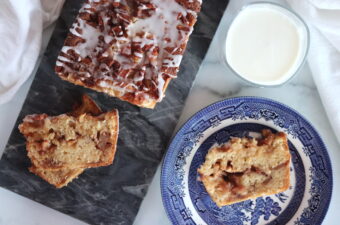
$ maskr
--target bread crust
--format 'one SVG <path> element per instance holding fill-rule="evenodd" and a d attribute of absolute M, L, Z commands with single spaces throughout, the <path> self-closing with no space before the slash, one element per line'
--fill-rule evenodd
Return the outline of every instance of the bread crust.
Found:
<path fill-rule="evenodd" d="M 111 88 L 107 88 L 98 86 L 91 86 L 84 82 L 74 78 L 76 77 L 75 73 L 68 73 L 68 76 L 66 77 L 63 75 L 58 74 L 61 79 L 72 83 L 76 85 L 88 88 L 94 90 L 98 92 L 106 93 L 106 94 L 124 101 L 128 101 L 130 103 L 138 106 L 141 107 L 153 109 L 157 103 L 157 101 L 153 99 L 126 99 L 122 93 Z M 163 93 L 165 93 L 165 91 L 170 81 L 171 80 L 167 80 L 165 84 Z"/>
<path fill-rule="evenodd" d="M 103 113 L 103 112 L 101 109 L 94 100 L 89 97 L 89 96 L 85 94 L 83 95 L 82 96 L 82 100 L 81 104 L 75 104 L 72 111 L 69 113 L 67 114 L 76 117 L 81 116 L 79 115 L 87 113 L 95 116 L 97 116 Z"/>
<path fill-rule="evenodd" d="M 29 167 L 29 171 L 40 177 L 44 180 L 57 188 L 61 188 L 67 186 L 71 181 L 79 176 L 85 169 L 83 168 L 78 168 L 72 169 L 68 168 L 64 168 L 56 170 L 48 170 L 32 165 L 33 166 Z"/>

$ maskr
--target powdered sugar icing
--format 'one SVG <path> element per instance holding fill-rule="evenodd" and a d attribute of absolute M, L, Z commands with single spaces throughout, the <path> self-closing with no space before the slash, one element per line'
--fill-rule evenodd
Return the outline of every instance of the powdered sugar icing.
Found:
<path fill-rule="evenodd" d="M 150 15 L 129 20 L 128 12 L 123 8 L 114 8 L 115 13 L 121 14 L 120 19 L 124 20 L 125 26 L 125 31 L 119 30 L 115 35 L 110 34 L 111 27 L 107 24 L 113 19 L 100 11 L 99 13 L 105 26 L 102 30 L 89 24 L 84 20 L 78 17 L 70 30 L 73 35 L 78 36 L 84 39 L 86 43 L 80 43 L 73 47 L 67 46 L 63 47 L 62 52 L 66 53 L 71 49 L 75 51 L 80 57 L 76 60 L 79 64 L 83 58 L 90 57 L 92 60 L 93 68 L 89 71 L 77 72 L 81 75 L 80 80 L 84 80 L 91 76 L 99 80 L 98 85 L 106 89 L 111 89 L 119 92 L 121 97 L 128 92 L 143 92 L 147 95 L 151 91 L 149 86 L 138 87 L 147 79 L 154 85 L 158 92 L 156 101 L 161 101 L 164 95 L 164 88 L 166 77 L 175 78 L 182 56 L 182 44 L 186 42 L 193 29 L 192 26 L 183 22 L 189 13 L 195 20 L 197 13 L 191 10 L 185 8 L 174 0 L 150 0 L 151 5 L 154 7 Z M 101 11 L 107 11 L 111 4 L 116 3 L 127 5 L 125 0 L 100 1 L 90 0 L 80 11 L 80 13 L 93 13 L 93 9 Z M 107 57 L 119 63 L 120 69 L 118 76 L 112 73 L 111 65 L 104 64 L 98 61 L 98 53 L 101 53 L 100 57 Z M 63 56 L 58 56 L 57 66 L 65 67 L 66 71 L 73 72 L 72 68 L 70 68 L 70 60 Z M 138 10 L 150 10 L 144 2 L 139 6 Z M 133 49 L 135 44 L 140 49 L 147 49 L 149 50 L 138 51 Z M 99 45 L 98 39 L 102 36 L 104 44 Z M 136 71 L 140 71 L 137 73 L 134 72 L 132 78 L 129 71 Z M 151 96 L 143 96 L 145 100 Z M 185 29 L 178 29 L 179 25 Z M 123 35 L 126 31 L 127 35 Z M 123 72 L 122 76 L 119 75 Z"/>

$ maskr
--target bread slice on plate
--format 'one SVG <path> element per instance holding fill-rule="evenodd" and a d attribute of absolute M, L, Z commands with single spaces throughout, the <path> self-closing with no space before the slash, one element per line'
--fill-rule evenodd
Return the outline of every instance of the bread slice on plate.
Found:
<path fill-rule="evenodd" d="M 215 146 L 211 148 L 206 156 L 205 161 L 198 170 L 200 178 L 213 201 L 220 207 L 242 201 L 261 196 L 274 194 L 288 190 L 290 183 L 290 156 L 286 134 L 281 132 L 274 134 L 269 130 L 262 130 L 262 139 L 246 138 L 233 138 L 227 143 L 221 146 Z"/>
<path fill-rule="evenodd" d="M 20 131 L 23 133 L 27 140 L 27 146 L 28 155 L 31 160 L 33 165 L 29 168 L 30 171 L 43 178 L 43 179 L 59 188 L 64 186 L 84 171 L 85 168 L 108 165 L 112 163 L 116 149 L 116 145 L 118 133 L 118 113 L 116 109 L 110 112 L 101 114 L 101 109 L 87 96 L 83 96 L 83 103 L 70 113 L 54 117 L 50 117 L 45 114 L 33 115 L 26 116 L 23 123 L 19 127 Z"/>

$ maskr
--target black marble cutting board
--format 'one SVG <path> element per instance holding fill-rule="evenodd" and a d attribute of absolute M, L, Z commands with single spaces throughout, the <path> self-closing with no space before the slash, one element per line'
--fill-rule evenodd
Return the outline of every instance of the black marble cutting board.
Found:
<path fill-rule="evenodd" d="M 158 103 L 154 110 L 140 108 L 107 95 L 86 89 L 61 80 L 54 72 L 56 58 L 62 46 L 68 30 L 79 10 L 83 1 L 68 0 L 65 4 L 60 17 L 29 92 L 0 162 L 0 186 L 38 202 L 91 224 L 132 224 L 148 186 L 165 151 L 197 72 L 204 57 L 220 20 L 229 0 L 205 0 L 194 31 L 191 37 L 181 65 L 178 77 L 171 82 L 166 92 L 166 96 L 161 103 Z M 25 140 L 17 128 L 25 115 L 36 113 L 46 113 L 50 115 L 56 115 L 70 111 L 74 103 L 78 101 L 83 93 L 90 95 L 100 106 L 105 111 L 115 108 L 119 109 L 120 119 L 120 131 L 116 156 L 113 165 L 106 167 L 88 169 L 65 188 L 57 189 L 42 180 L 28 171 L 30 162 L 26 155 Z"/>

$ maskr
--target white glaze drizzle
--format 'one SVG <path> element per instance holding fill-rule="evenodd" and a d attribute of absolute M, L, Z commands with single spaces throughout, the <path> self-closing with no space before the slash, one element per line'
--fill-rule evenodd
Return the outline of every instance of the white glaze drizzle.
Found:
<path fill-rule="evenodd" d="M 106 57 L 110 57 L 121 64 L 121 69 L 128 69 L 139 68 L 143 72 L 133 77 L 130 81 L 118 76 L 113 78 L 110 74 L 110 68 L 106 65 L 101 64 L 99 68 L 104 70 L 104 72 L 92 71 L 96 73 L 82 72 L 81 75 L 85 77 L 94 76 L 102 80 L 98 83 L 101 87 L 114 90 L 119 92 L 123 95 L 128 92 L 138 90 L 137 82 L 141 82 L 145 79 L 151 79 L 157 86 L 159 101 L 163 98 L 163 91 L 165 83 L 161 67 L 179 67 L 182 58 L 182 54 L 174 55 L 167 52 L 165 48 L 170 47 L 175 48 L 186 42 L 193 29 L 192 27 L 188 26 L 189 30 L 185 31 L 176 29 L 178 25 L 183 25 L 181 21 L 177 19 L 179 14 L 185 16 L 189 13 L 196 17 L 196 12 L 186 9 L 174 0 L 151 0 L 150 2 L 155 5 L 156 10 L 152 13 L 150 17 L 143 19 L 137 18 L 135 22 L 130 22 L 126 29 L 129 38 L 121 37 L 114 37 L 108 34 L 108 29 L 112 28 L 106 24 L 111 20 L 102 12 L 100 12 L 104 23 L 104 33 L 97 28 L 93 27 L 78 17 L 69 32 L 86 40 L 85 43 L 79 43 L 76 47 L 64 46 L 61 51 L 65 53 L 71 48 L 83 58 L 90 56 L 94 65 L 98 64 L 96 57 L 93 57 L 94 52 L 101 52 L 103 48 L 98 46 L 98 39 L 101 34 L 104 38 L 105 50 L 100 56 Z M 136 57 L 137 63 L 132 63 L 130 58 L 120 52 L 130 46 L 132 42 L 139 43 L 141 48 L 151 44 L 153 47 L 148 52 L 144 53 L 134 51 L 132 55 Z M 56 65 L 65 67 L 66 71 L 73 72 L 64 62 L 70 62 L 70 60 L 60 55 Z M 100 2 L 100 0 L 90 0 L 79 12 L 85 12 L 92 13 L 91 9 L 92 7 L 91 3 L 96 2 Z M 158 56 L 151 55 L 151 51 L 156 47 L 160 47 Z M 96 6 L 96 10 L 100 11 L 109 6 L 102 4 L 100 6 Z M 112 0 L 107 4 L 112 4 L 112 2 L 119 2 L 126 5 L 125 0 Z M 144 67 L 142 63 L 148 63 L 153 65 L 153 69 Z M 147 6 L 143 5 L 139 9 L 146 10 Z M 145 32 L 143 37 L 137 36 L 141 32 Z M 148 91 L 148 87 L 142 87 L 143 91 Z M 115 9 L 117 11 L 124 14 L 123 10 Z M 174 75 L 166 74 L 170 77 L 177 77 Z M 109 45 L 112 41 L 116 41 L 113 45 Z M 122 82 L 125 82 L 126 86 L 121 86 Z M 152 74 L 157 74 L 155 78 Z M 149 95 L 144 97 L 149 99 Z M 78 29 L 82 30 L 78 33 Z M 187 1 L 192 2 L 192 0 Z"/>

